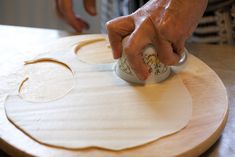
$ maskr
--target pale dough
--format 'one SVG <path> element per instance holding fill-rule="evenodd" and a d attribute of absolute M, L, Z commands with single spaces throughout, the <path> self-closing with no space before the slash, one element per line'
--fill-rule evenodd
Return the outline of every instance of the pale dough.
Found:
<path fill-rule="evenodd" d="M 8 96 L 5 102 L 5 108 L 7 116 L 14 124 L 28 135 L 41 143 L 49 145 L 71 149 L 78 149 L 96 147 L 114 150 L 121 150 L 138 146 L 151 142 L 160 138 L 177 132 L 186 127 L 191 117 L 192 111 L 192 102 L 190 94 L 179 76 L 175 74 L 168 79 L 158 84 L 146 85 L 146 86 L 131 84 L 119 78 L 114 71 L 114 64 L 106 64 L 102 57 L 111 54 L 111 49 L 104 48 L 105 42 L 102 41 L 95 44 L 100 43 L 105 50 L 97 49 L 84 52 L 85 61 L 80 54 L 76 59 L 76 55 L 69 50 L 66 52 L 58 52 L 47 54 L 47 56 L 56 56 L 58 60 L 65 62 L 74 72 L 75 83 L 73 89 L 66 95 L 60 99 L 53 101 L 46 101 L 52 94 L 55 99 L 60 95 L 61 91 L 68 91 L 73 83 L 69 82 L 72 78 L 70 70 L 65 70 L 57 65 L 53 64 L 40 64 L 28 65 L 35 70 L 29 70 L 29 80 L 27 80 L 21 90 L 21 94 L 24 99 L 19 96 Z M 29 83 L 30 78 L 33 80 L 44 80 L 39 82 L 43 84 L 38 92 L 34 88 L 40 86 L 36 82 Z M 91 57 L 91 61 L 86 55 L 95 56 L 98 50 L 100 53 L 97 59 Z M 80 51 L 87 46 L 95 45 L 90 44 L 78 49 Z M 34 103 L 31 101 L 39 101 L 44 103 Z M 103 63 L 101 64 L 86 64 L 88 63 Z M 60 83 L 54 87 L 54 82 Z M 65 42 L 65 47 L 70 42 Z M 39 97 L 38 93 L 44 95 Z M 27 87 L 31 90 L 23 89 Z"/>
<path fill-rule="evenodd" d="M 28 101 L 35 102 L 45 102 L 55 100 L 60 98 L 67 94 L 73 87 L 74 85 L 74 79 L 72 70 L 65 64 L 61 62 L 51 59 L 45 58 L 43 59 L 42 59 L 31 61 L 26 62 L 25 71 L 25 78 L 22 82 L 19 88 L 19 95 L 24 99 Z"/>
<path fill-rule="evenodd" d="M 178 76 L 174 76 L 160 84 L 141 86 L 131 85 L 120 79 L 115 77 L 113 72 L 95 72 L 93 73 L 82 73 L 81 77 L 77 77 L 76 86 L 71 92 L 62 99 L 45 103 L 32 103 L 25 101 L 18 96 L 11 96 L 7 98 L 5 105 L 8 117 L 25 132 L 40 142 L 55 146 L 70 148 L 76 148 L 99 147 L 114 150 L 120 150 L 137 146 L 142 145 L 155 140 L 159 138 L 179 131 L 186 126 L 190 119 L 192 111 L 192 107 L 191 96 Z"/>

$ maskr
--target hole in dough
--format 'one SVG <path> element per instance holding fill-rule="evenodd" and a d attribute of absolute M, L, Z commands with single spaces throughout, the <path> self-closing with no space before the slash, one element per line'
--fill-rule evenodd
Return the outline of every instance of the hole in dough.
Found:
<path fill-rule="evenodd" d="M 93 64 L 99 64 L 110 63 L 114 62 L 114 60 L 112 54 L 112 50 L 110 45 L 108 41 L 104 38 L 99 38 L 95 39 L 85 40 L 83 41 L 78 43 L 75 48 L 75 52 L 80 60 L 86 63 Z"/>
<path fill-rule="evenodd" d="M 46 102 L 58 99 L 64 96 L 73 88 L 74 84 L 74 75 L 72 70 L 69 66 L 62 62 L 49 58 L 40 58 L 42 59 L 38 59 L 25 62 L 26 77 L 21 83 L 18 90 L 19 95 L 25 100 L 33 102 Z"/>

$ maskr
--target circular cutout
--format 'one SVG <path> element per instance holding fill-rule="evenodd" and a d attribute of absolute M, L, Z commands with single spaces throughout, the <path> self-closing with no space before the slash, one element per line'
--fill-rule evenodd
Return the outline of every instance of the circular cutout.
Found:
<path fill-rule="evenodd" d="M 65 95 L 73 88 L 74 84 L 74 78 L 73 73 L 70 67 L 64 63 L 61 62 L 53 59 L 45 58 L 44 58 L 36 60 L 30 61 L 25 62 L 26 68 L 25 67 L 27 77 L 23 80 L 20 86 L 18 91 L 20 96 L 24 99 L 28 101 L 35 102 L 46 102 L 50 101 L 55 100 L 64 96 Z"/>
<path fill-rule="evenodd" d="M 86 40 L 81 42 L 77 44 L 75 48 L 75 52 L 78 56 L 80 60 L 86 63 L 93 64 L 102 64 L 115 62 L 114 61 L 112 54 L 112 50 L 108 41 L 104 38 L 98 38 L 96 39 Z"/>

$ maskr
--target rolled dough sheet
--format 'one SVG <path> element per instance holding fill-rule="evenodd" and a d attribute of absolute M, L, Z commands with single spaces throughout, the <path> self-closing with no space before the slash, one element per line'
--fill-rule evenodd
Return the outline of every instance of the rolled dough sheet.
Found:
<path fill-rule="evenodd" d="M 33 138 L 41 143 L 53 146 L 71 149 L 79 149 L 92 147 L 96 147 L 114 150 L 121 150 L 138 146 L 151 142 L 165 136 L 178 132 L 186 126 L 190 119 L 192 112 L 192 103 L 191 96 L 180 78 L 176 74 L 167 80 L 159 84 L 148 85 L 144 86 L 132 85 L 118 78 L 113 71 L 106 71 L 102 72 L 80 73 L 76 78 L 75 88 L 63 98 L 53 101 L 42 103 L 34 103 L 26 101 L 19 96 L 8 96 L 5 102 L 6 113 L 9 119 L 19 128 Z M 35 96 L 27 92 L 23 95 L 31 100 L 35 100 Z M 55 94 L 60 90 L 54 90 Z"/>
<path fill-rule="evenodd" d="M 39 59 L 31 61 L 26 62 L 25 71 L 25 78 L 22 82 L 19 88 L 19 95 L 24 99 L 28 101 L 35 102 L 45 102 L 55 100 L 60 98 L 67 94 L 73 87 L 74 85 L 74 79 L 72 70 L 65 64 L 56 60 L 47 58 L 42 58 L 44 59 Z"/>

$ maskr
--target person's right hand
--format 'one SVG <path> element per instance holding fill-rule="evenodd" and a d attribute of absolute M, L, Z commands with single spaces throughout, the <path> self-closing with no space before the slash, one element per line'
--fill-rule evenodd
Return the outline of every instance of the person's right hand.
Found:
<path fill-rule="evenodd" d="M 73 1 L 71 0 L 55 0 L 55 6 L 58 16 L 66 20 L 66 22 L 72 26 L 77 32 L 81 33 L 82 31 L 83 30 L 88 28 L 89 27 L 88 23 L 81 18 L 77 15 L 75 15 L 75 13 L 73 10 Z M 83 0 L 84 7 L 87 12 L 91 15 L 94 16 L 97 14 L 96 9 L 96 1 L 94 0 Z"/>
<path fill-rule="evenodd" d="M 149 72 L 149 67 L 145 65 L 142 57 L 144 48 L 149 45 L 153 45 L 157 52 L 156 56 L 157 55 L 160 61 L 166 65 L 172 65 L 177 64 L 179 60 L 182 53 L 184 49 L 185 40 L 189 37 L 196 27 L 198 22 L 207 6 L 207 0 L 151 0 L 146 4 L 131 15 L 120 17 L 110 21 L 106 24 L 109 38 L 111 46 L 113 50 L 113 55 L 116 60 L 121 57 L 123 48 L 126 54 L 128 62 L 131 67 L 137 75 L 139 79 L 144 80 L 148 78 Z M 122 39 L 129 35 L 131 35 L 123 47 L 122 45 Z"/>

